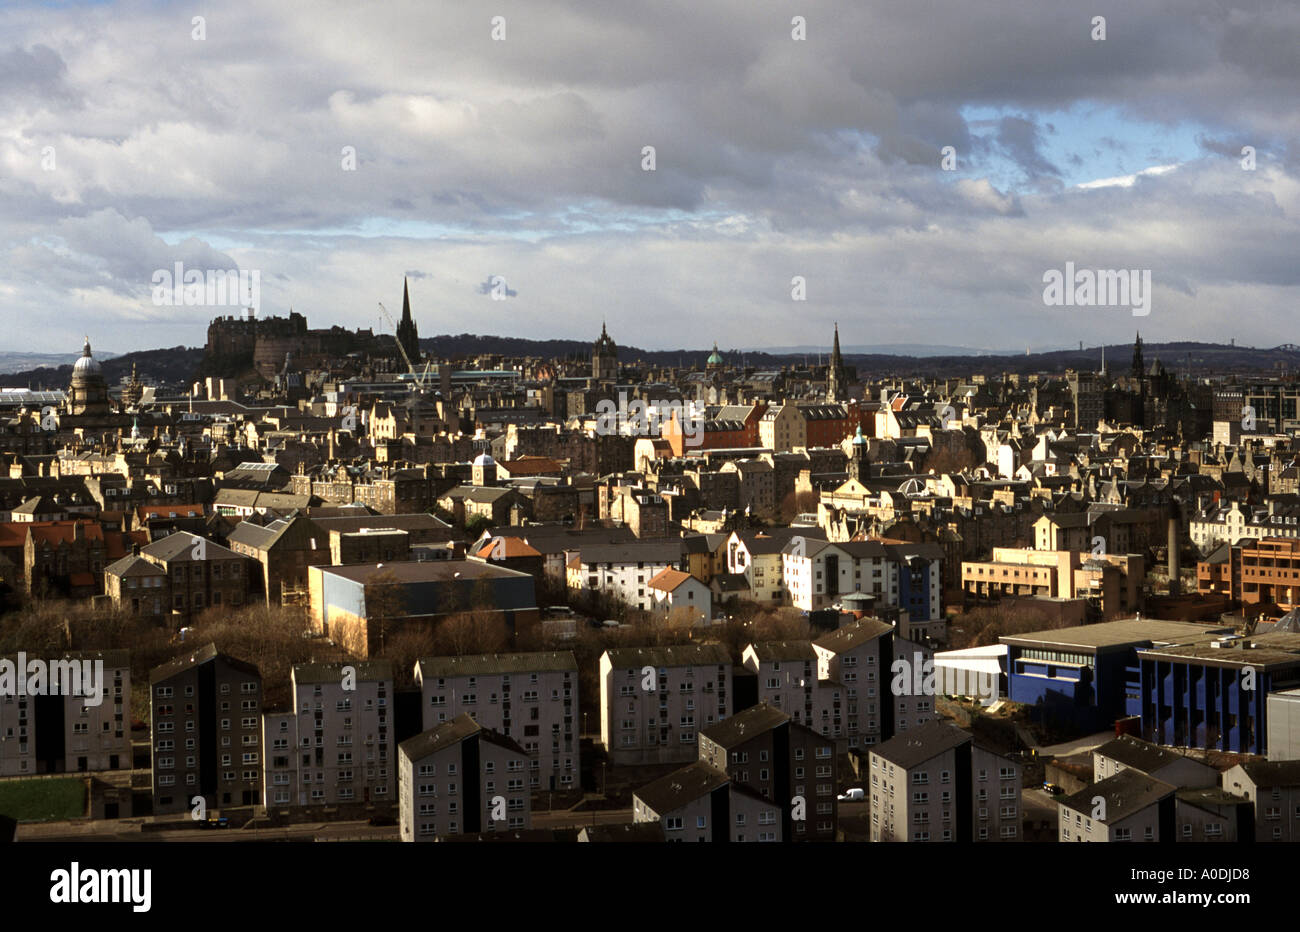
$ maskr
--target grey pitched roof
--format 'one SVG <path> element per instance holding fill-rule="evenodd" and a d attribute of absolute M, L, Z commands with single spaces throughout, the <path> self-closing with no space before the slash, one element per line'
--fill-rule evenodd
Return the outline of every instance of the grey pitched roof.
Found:
<path fill-rule="evenodd" d="M 463 713 L 455 718 L 400 743 L 399 748 L 411 761 L 417 761 L 477 734 L 484 740 L 518 753 L 523 757 L 529 757 L 528 752 L 512 739 L 479 725 L 468 713 Z"/>
<path fill-rule="evenodd" d="M 737 574 L 724 573 L 714 576 L 713 583 L 720 592 L 739 592 L 748 591 L 750 587 L 747 577 L 743 573 Z"/>
<path fill-rule="evenodd" d="M 614 669 L 627 668 L 639 668 L 645 665 L 664 667 L 707 665 L 732 665 L 732 657 L 723 645 L 689 645 L 684 646 L 615 648 L 605 651 Z"/>
<path fill-rule="evenodd" d="M 1103 824 L 1112 825 L 1175 793 L 1175 786 L 1153 778 L 1138 770 L 1126 769 L 1113 776 L 1087 787 L 1076 793 L 1059 799 L 1060 805 L 1075 811 L 1090 813 L 1095 811 L 1095 798 L 1099 796 L 1105 801 L 1104 817 L 1096 820 Z"/>
<path fill-rule="evenodd" d="M 813 649 L 810 641 L 786 640 L 778 641 L 755 642 L 749 645 L 760 661 L 817 661 L 817 654 Z"/>
<path fill-rule="evenodd" d="M 1256 786 L 1300 786 L 1300 760 L 1274 761 L 1252 760 L 1240 764 Z"/>
<path fill-rule="evenodd" d="M 105 573 L 116 576 L 120 578 L 133 577 L 166 575 L 166 571 L 155 564 L 138 555 L 130 554 L 110 564 L 105 569 Z"/>
<path fill-rule="evenodd" d="M 1184 756 L 1173 751 L 1131 736 L 1125 735 L 1118 737 L 1095 749 L 1094 753 L 1118 761 L 1123 764 L 1149 774 L 1161 768 L 1180 761 Z"/>
<path fill-rule="evenodd" d="M 343 675 L 343 668 L 350 666 L 354 668 L 356 682 L 383 680 L 392 680 L 394 675 L 392 662 L 387 660 L 365 661 L 314 662 L 294 665 L 292 669 L 293 681 L 298 684 L 329 683 L 341 683 Z"/>
<path fill-rule="evenodd" d="M 838 653 L 850 650 L 864 643 L 894 631 L 894 626 L 875 618 L 862 618 L 845 625 L 813 641 L 813 645 Z"/>
<path fill-rule="evenodd" d="M 580 562 L 586 564 L 668 563 L 674 565 L 680 563 L 685 553 L 681 539 L 656 540 L 649 539 L 602 545 L 583 545 L 579 552 Z"/>
<path fill-rule="evenodd" d="M 754 736 L 760 734 L 791 720 L 790 716 L 781 710 L 766 703 L 759 703 L 701 731 L 700 734 L 724 748 L 731 748 L 753 739 Z"/>
<path fill-rule="evenodd" d="M 194 540 L 204 540 L 204 549 L 208 559 L 219 557 L 240 559 L 241 555 L 198 535 L 183 531 L 178 531 L 147 545 L 141 549 L 141 554 L 168 562 L 191 562 L 195 560 L 193 553 Z"/>
<path fill-rule="evenodd" d="M 266 549 L 277 535 L 277 531 L 249 521 L 240 521 L 227 536 L 229 541 L 252 547 L 261 550 Z"/>
<path fill-rule="evenodd" d="M 214 643 L 211 642 L 154 668 L 150 672 L 149 680 L 151 684 L 156 684 L 195 667 L 219 658 L 235 668 L 259 677 L 260 673 L 257 666 L 218 652 Z"/>
<path fill-rule="evenodd" d="M 525 652 L 455 656 L 433 657 L 420 659 L 418 665 L 422 679 L 459 676 L 507 674 L 558 671 L 577 671 L 577 661 L 571 651 L 550 651 L 546 652 Z"/>
<path fill-rule="evenodd" d="M 726 773 L 703 761 L 696 761 L 635 791 L 634 796 L 653 811 L 661 815 L 681 807 L 720 787 L 725 786 L 730 782 Z"/>
<path fill-rule="evenodd" d="M 873 753 L 902 768 L 909 769 L 931 759 L 939 754 L 973 740 L 972 735 L 945 721 L 934 720 L 903 732 L 869 750 Z"/>

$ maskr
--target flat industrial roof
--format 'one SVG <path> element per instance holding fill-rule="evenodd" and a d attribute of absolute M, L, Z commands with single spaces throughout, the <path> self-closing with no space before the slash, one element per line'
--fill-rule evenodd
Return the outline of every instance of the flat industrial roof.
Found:
<path fill-rule="evenodd" d="M 375 576 L 391 573 L 398 583 L 412 583 L 443 582 L 455 579 L 500 578 L 531 578 L 528 574 L 478 561 L 446 560 L 447 561 L 393 562 L 323 567 L 318 568 L 323 573 L 337 576 L 356 582 L 367 583 Z"/>
<path fill-rule="evenodd" d="M 1025 647 L 1050 647 L 1055 646 L 1091 650 L 1148 642 L 1154 645 L 1167 645 L 1194 640 L 1213 634 L 1231 634 L 1234 629 L 1230 626 L 1165 621 L 1134 618 L 1058 629 L 1052 629 L 1000 637 L 1000 643 Z"/>

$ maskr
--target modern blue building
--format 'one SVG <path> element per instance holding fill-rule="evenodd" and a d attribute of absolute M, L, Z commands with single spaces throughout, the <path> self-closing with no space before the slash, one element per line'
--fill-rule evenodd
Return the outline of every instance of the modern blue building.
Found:
<path fill-rule="evenodd" d="M 1290 689 L 1300 684 L 1300 634 L 1287 632 L 1253 636 L 1203 637 L 1190 643 L 1138 651 L 1140 670 L 1140 711 L 1143 738 L 1159 744 L 1258 754 L 1267 754 L 1267 699 L 1270 692 Z"/>
<path fill-rule="evenodd" d="M 1231 627 L 1135 618 L 1000 637 L 1000 641 L 1007 646 L 1008 699 L 1036 707 L 1041 718 L 1089 732 L 1111 727 L 1117 719 L 1141 713 L 1141 686 L 1138 662 L 1138 651 L 1195 641 L 1216 634 L 1231 634 Z"/>

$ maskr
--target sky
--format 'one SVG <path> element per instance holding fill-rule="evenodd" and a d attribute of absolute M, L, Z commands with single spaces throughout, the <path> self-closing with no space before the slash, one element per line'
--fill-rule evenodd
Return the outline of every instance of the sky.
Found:
<path fill-rule="evenodd" d="M 107 352 L 203 343 L 209 319 L 240 308 L 163 302 L 153 285 L 175 268 L 256 272 L 258 315 L 306 314 L 310 325 L 386 328 L 378 303 L 398 315 L 406 276 L 420 335 L 471 333 L 592 340 L 605 322 L 615 341 L 651 349 L 828 345 L 837 321 L 844 345 L 939 344 L 977 349 L 1039 349 L 1145 340 L 1204 340 L 1263 346 L 1299 342 L 1300 3 L 875 0 L 569 2 L 565 0 L 337 2 L 6 2 L 0 8 L 0 351 L 77 352 L 84 333 Z M 1048 305 L 1045 275 L 1070 269 L 1151 271 L 1148 314 L 1116 301 Z"/>

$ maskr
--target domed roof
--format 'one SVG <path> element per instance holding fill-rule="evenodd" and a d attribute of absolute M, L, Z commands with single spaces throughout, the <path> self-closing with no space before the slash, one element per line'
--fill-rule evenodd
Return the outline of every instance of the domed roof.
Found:
<path fill-rule="evenodd" d="M 713 351 L 707 359 L 707 363 L 711 365 L 720 365 L 724 361 L 718 350 L 716 341 L 713 346 Z"/>
<path fill-rule="evenodd" d="M 867 446 L 868 442 L 864 436 L 863 436 L 860 424 L 856 429 L 852 444 L 862 446 Z"/>
<path fill-rule="evenodd" d="M 83 348 L 83 353 L 73 366 L 73 377 L 95 375 L 101 375 L 101 364 L 92 357 L 90 341 L 87 335 Z"/>
<path fill-rule="evenodd" d="M 495 466 L 496 464 L 492 456 L 485 452 L 478 455 L 473 461 L 473 466 Z"/>

